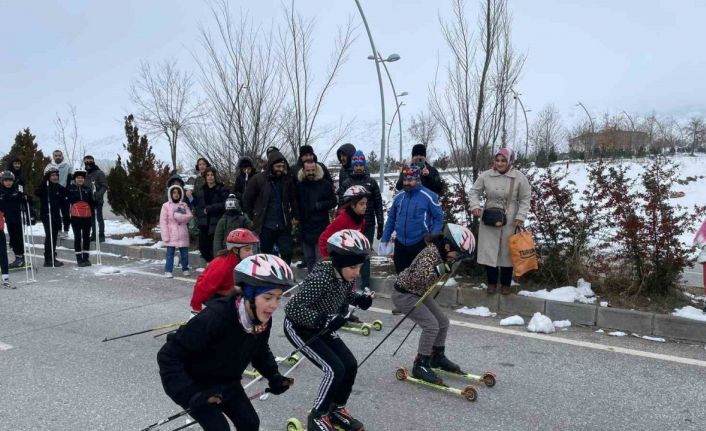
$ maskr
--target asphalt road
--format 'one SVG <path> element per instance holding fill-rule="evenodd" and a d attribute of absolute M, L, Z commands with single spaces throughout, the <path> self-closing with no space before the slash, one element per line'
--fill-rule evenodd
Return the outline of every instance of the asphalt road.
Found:
<path fill-rule="evenodd" d="M 575 327 L 555 335 L 533 338 L 521 327 L 512 328 L 498 327 L 499 318 L 465 318 L 450 311 L 455 322 L 449 333 L 448 355 L 472 372 L 495 371 L 499 380 L 494 388 L 479 387 L 479 401 L 472 403 L 456 396 L 394 379 L 394 370 L 399 365 L 411 366 L 418 334 L 413 335 L 395 359 L 390 355 L 410 326 L 407 322 L 361 369 L 348 408 L 366 424 L 368 430 L 569 430 L 706 430 L 706 351 L 702 345 L 651 342 L 631 337 L 616 338 Z M 115 258 L 103 260 L 123 269 L 118 275 L 96 275 L 97 267 L 78 268 L 71 264 L 59 269 L 40 269 L 37 284 L 23 285 L 24 273 L 12 275 L 19 289 L 0 291 L 0 430 L 137 430 L 180 410 L 162 391 L 155 356 L 164 339 L 149 334 L 103 343 L 103 337 L 123 334 L 186 319 L 193 280 L 167 280 L 157 275 L 163 269 L 158 265 Z M 265 430 L 283 430 L 288 416 L 306 417 L 322 375 L 312 364 L 305 362 L 292 373 L 296 385 L 284 395 L 254 402 Z M 366 337 L 347 333 L 341 335 L 360 360 L 399 318 L 388 313 L 389 301 L 378 299 L 373 306 L 380 311 L 360 312 L 361 318 L 384 320 L 383 332 Z M 285 355 L 293 349 L 281 332 L 281 312 L 277 317 L 271 343 L 274 353 Z M 168 430 L 187 422 L 182 417 L 160 430 Z M 265 388 L 261 383 L 248 390 L 251 394 Z M 447 382 L 462 387 L 462 382 L 447 378 Z"/>

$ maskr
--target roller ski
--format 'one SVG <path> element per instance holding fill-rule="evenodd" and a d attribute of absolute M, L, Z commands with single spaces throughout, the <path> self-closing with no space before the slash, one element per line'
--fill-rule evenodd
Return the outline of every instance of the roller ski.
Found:
<path fill-rule="evenodd" d="M 487 372 L 480 376 L 468 373 L 461 370 L 460 366 L 455 363 L 445 356 L 445 346 L 434 346 L 432 349 L 432 354 L 429 360 L 429 365 L 432 371 L 439 374 L 458 377 L 469 381 L 482 383 L 489 387 L 493 387 L 496 382 L 496 375 L 491 372 Z"/>
<path fill-rule="evenodd" d="M 345 407 L 336 407 L 327 414 L 322 414 L 315 411 L 311 411 L 308 417 L 306 430 L 297 418 L 290 418 L 287 422 L 287 431 L 350 431 L 365 431 L 364 425 L 352 416 Z"/>
<path fill-rule="evenodd" d="M 372 322 L 363 322 L 359 320 L 357 322 L 351 321 L 349 320 L 344 327 L 361 327 L 366 325 L 370 327 L 372 329 L 378 332 L 382 330 L 383 326 L 383 322 L 380 320 L 375 320 Z"/>
<path fill-rule="evenodd" d="M 401 367 L 396 370 L 395 375 L 398 380 L 403 381 L 407 381 L 457 395 L 464 397 L 467 400 L 473 402 L 477 400 L 477 389 L 471 385 L 467 385 L 462 389 L 446 386 L 439 378 L 438 383 L 434 383 L 412 376 L 406 368 Z"/>
<path fill-rule="evenodd" d="M 353 333 L 361 334 L 366 337 L 370 335 L 372 329 L 371 325 L 366 323 L 354 324 L 353 325 L 350 321 L 340 328 L 340 330 Z"/>
<path fill-rule="evenodd" d="M 275 357 L 275 360 L 278 364 L 283 363 L 288 365 L 293 366 L 298 363 L 300 359 L 299 355 L 295 354 L 288 357 Z M 256 370 L 252 369 L 246 369 L 243 373 L 243 375 L 252 378 L 256 378 L 260 376 L 260 373 Z"/>

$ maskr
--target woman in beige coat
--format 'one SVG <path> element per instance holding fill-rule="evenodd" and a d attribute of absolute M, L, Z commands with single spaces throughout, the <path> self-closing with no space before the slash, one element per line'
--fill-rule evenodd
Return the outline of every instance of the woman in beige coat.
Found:
<path fill-rule="evenodd" d="M 470 202 L 472 214 L 477 217 L 481 217 L 482 212 L 492 208 L 505 210 L 507 222 L 504 226 L 485 225 L 481 219 L 479 228 L 477 262 L 486 266 L 488 281 L 487 293 L 496 293 L 499 277 L 502 295 L 511 293 L 512 264 L 509 252 L 509 239 L 516 227 L 523 225 L 530 206 L 531 191 L 529 183 L 524 174 L 512 167 L 513 153 L 509 148 L 502 148 L 495 156 L 493 168 L 482 173 L 475 182 L 471 190 Z M 480 205 L 484 196 L 486 204 Z"/>

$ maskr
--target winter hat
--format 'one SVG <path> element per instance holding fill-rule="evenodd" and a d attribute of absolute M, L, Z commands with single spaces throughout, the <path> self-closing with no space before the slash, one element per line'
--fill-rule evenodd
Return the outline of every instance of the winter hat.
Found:
<path fill-rule="evenodd" d="M 267 157 L 269 158 L 270 153 L 275 152 L 279 152 L 279 150 L 278 148 L 274 146 L 271 146 L 267 148 L 266 153 Z"/>
<path fill-rule="evenodd" d="M 504 147 L 506 148 L 501 148 L 496 154 L 495 156 L 500 155 L 502 155 L 508 162 L 510 164 L 514 161 L 513 158 L 514 153 L 513 152 L 510 148 Z"/>
<path fill-rule="evenodd" d="M 354 166 L 361 166 L 365 167 L 366 165 L 366 158 L 364 152 L 360 150 L 356 150 L 351 158 L 351 165 Z"/>
<path fill-rule="evenodd" d="M 427 157 L 426 156 L 426 149 L 425 145 L 421 144 L 415 144 L 412 149 L 412 157 L 419 156 Z"/>
<path fill-rule="evenodd" d="M 254 168 L 252 160 L 248 157 L 243 157 L 239 160 L 238 164 L 238 168 L 242 169 L 247 167 Z"/>
<path fill-rule="evenodd" d="M 267 155 L 268 161 L 268 166 L 270 167 L 275 164 L 281 162 L 285 162 L 286 165 L 286 160 L 285 158 L 279 150 L 275 149 L 272 151 L 268 151 Z"/>
<path fill-rule="evenodd" d="M 234 194 L 230 194 L 226 200 L 225 203 L 225 210 L 239 210 L 238 200 Z"/>
<path fill-rule="evenodd" d="M 299 156 L 300 158 L 308 154 L 315 155 L 313 147 L 310 145 L 305 145 L 299 148 Z"/>
<path fill-rule="evenodd" d="M 332 261 L 333 265 L 339 270 L 343 268 L 357 265 L 365 262 L 367 256 L 359 255 L 345 254 L 339 253 L 335 251 L 331 251 L 330 254 Z"/>
<path fill-rule="evenodd" d="M 410 179 L 419 180 L 420 176 L 419 168 L 414 165 L 403 168 L 402 171 L 403 179 L 405 180 Z"/>
<path fill-rule="evenodd" d="M 82 177 L 85 178 L 87 174 L 85 170 L 76 170 L 75 172 L 74 170 L 73 176 L 74 178 L 78 177 Z"/>

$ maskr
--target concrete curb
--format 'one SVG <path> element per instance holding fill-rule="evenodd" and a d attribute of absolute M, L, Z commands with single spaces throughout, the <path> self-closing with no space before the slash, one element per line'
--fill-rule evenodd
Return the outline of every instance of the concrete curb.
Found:
<path fill-rule="evenodd" d="M 662 314 L 623 309 L 603 307 L 587 304 L 561 302 L 516 295 L 488 295 L 486 291 L 458 285 L 453 287 L 444 287 L 437 298 L 441 305 L 452 307 L 462 305 L 470 307 L 484 306 L 502 315 L 519 315 L 530 318 L 536 311 L 542 313 L 554 320 L 569 320 L 574 324 L 610 329 L 694 342 L 706 343 L 706 322 Z M 101 251 L 136 259 L 163 260 L 166 255 L 166 249 L 105 243 L 101 243 Z M 390 298 L 394 288 L 395 276 L 371 277 L 370 289 L 381 297 Z M 192 266 L 204 267 L 206 263 L 197 252 L 190 252 L 189 260 Z M 307 275 L 306 269 L 293 268 L 297 280 L 303 280 Z M 59 245 L 73 250 L 73 240 L 59 239 Z M 44 237 L 35 237 L 35 244 L 43 243 Z"/>

